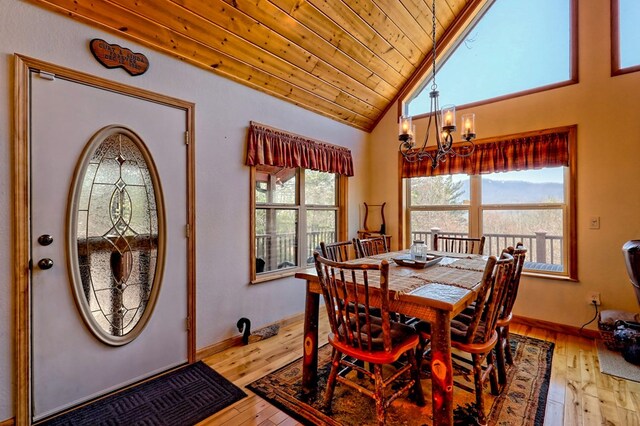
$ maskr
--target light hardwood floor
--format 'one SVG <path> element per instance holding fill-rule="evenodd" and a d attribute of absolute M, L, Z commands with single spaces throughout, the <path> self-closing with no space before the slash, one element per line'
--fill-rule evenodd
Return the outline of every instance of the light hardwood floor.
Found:
<path fill-rule="evenodd" d="M 596 348 L 593 340 L 526 326 L 514 325 L 512 331 L 519 334 L 555 342 L 552 371 L 547 401 L 545 424 L 550 426 L 561 425 L 575 426 L 582 425 L 640 425 L 640 383 L 620 379 L 600 373 Z M 204 359 L 206 363 L 245 391 L 249 396 L 200 423 L 200 425 L 248 426 L 299 425 L 296 421 L 244 387 L 253 381 L 300 357 L 302 353 L 302 321 L 281 328 L 277 336 L 248 346 L 234 347 Z M 327 321 L 320 321 L 320 342 L 326 341 Z"/>

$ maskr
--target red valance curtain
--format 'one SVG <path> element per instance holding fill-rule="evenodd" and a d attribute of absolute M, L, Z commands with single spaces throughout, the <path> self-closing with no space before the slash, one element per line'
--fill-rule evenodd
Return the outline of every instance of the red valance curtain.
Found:
<path fill-rule="evenodd" d="M 250 166 L 265 165 L 284 167 L 300 167 L 323 172 L 336 173 L 348 176 L 353 176 L 353 163 L 350 149 L 317 141 L 299 135 L 293 134 L 256 123 L 251 121 L 249 131 L 246 164 Z"/>
<path fill-rule="evenodd" d="M 570 157 L 569 150 L 570 133 L 575 127 L 559 129 L 508 137 L 501 139 L 477 143 L 474 152 L 468 157 L 462 157 L 452 156 L 447 158 L 446 162 L 440 164 L 434 169 L 430 160 L 427 158 L 422 161 L 411 163 L 403 159 L 402 178 L 456 174 L 484 174 L 488 173 L 537 169 L 547 167 L 568 166 Z"/>

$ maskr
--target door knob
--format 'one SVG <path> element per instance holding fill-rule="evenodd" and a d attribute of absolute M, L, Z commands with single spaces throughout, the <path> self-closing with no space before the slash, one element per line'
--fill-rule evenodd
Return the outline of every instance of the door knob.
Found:
<path fill-rule="evenodd" d="M 38 264 L 39 268 L 43 270 L 47 270 L 51 268 L 54 264 L 53 260 L 49 258 L 44 258 L 40 260 L 39 259 Z"/>
<path fill-rule="evenodd" d="M 51 235 L 47 234 L 44 234 L 38 237 L 38 243 L 43 246 L 47 246 L 53 243 L 53 238 Z"/>

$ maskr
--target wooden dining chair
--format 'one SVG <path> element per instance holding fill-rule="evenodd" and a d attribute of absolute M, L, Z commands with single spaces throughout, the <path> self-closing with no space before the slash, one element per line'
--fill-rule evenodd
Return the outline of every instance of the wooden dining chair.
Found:
<path fill-rule="evenodd" d="M 353 245 L 356 252 L 356 258 L 361 258 L 380 254 L 389 252 L 389 248 L 387 245 L 387 239 L 385 235 L 380 236 L 362 239 L 356 238 L 353 239 Z"/>
<path fill-rule="evenodd" d="M 321 242 L 320 244 L 322 256 L 330 260 L 341 262 L 344 262 L 352 259 L 351 251 L 353 247 L 352 241 L 343 241 L 341 242 L 337 242 L 329 243 Z"/>
<path fill-rule="evenodd" d="M 483 254 L 485 239 L 485 235 L 479 238 L 461 237 L 454 237 L 442 236 L 438 234 L 434 234 L 434 250 L 439 251 L 458 253 L 475 254 Z"/>
<path fill-rule="evenodd" d="M 412 327 L 399 323 L 390 321 L 388 280 L 389 264 L 385 259 L 379 264 L 358 264 L 335 262 L 321 256 L 317 251 L 314 255 L 315 264 L 327 311 L 331 330 L 328 339 L 334 350 L 331 369 L 328 379 L 324 400 L 325 408 L 330 411 L 336 383 L 347 385 L 374 399 L 376 406 L 376 414 L 379 426 L 385 424 L 386 410 L 393 400 L 406 391 L 412 390 L 412 395 L 418 405 L 422 406 L 425 402 L 420 380 L 415 350 L 419 342 L 419 336 Z M 374 392 L 347 377 L 338 373 L 346 368 L 362 374 L 374 380 Z M 389 391 L 387 396 L 385 390 L 406 373 L 410 373 L 411 379 Z M 382 366 L 388 364 L 398 368 L 391 375 L 383 376 Z M 357 361 L 364 361 L 373 365 L 373 373 L 364 368 Z M 379 308 L 380 316 L 370 314 L 374 307 Z M 404 354 L 407 362 L 399 365 L 399 361 Z M 371 288 L 374 283 L 380 288 Z M 379 274 L 379 278 L 371 278 Z"/>
<path fill-rule="evenodd" d="M 517 297 L 521 275 L 526 256 L 527 250 L 521 242 L 516 244 L 516 248 L 510 247 L 506 250 L 514 257 L 514 267 L 512 277 L 506 288 L 502 306 L 499 312 L 499 316 L 496 325 L 498 336 L 498 342 L 496 346 L 496 359 L 499 383 L 502 385 L 506 384 L 506 379 L 507 365 L 514 365 L 509 336 L 509 328 L 512 317 L 512 311 Z"/>
<path fill-rule="evenodd" d="M 486 425 L 487 421 L 484 404 L 483 388 L 488 378 L 492 394 L 499 395 L 499 386 L 496 365 L 493 354 L 493 350 L 498 340 L 496 325 L 504 297 L 506 286 L 510 282 L 515 260 L 509 253 L 504 252 L 498 261 L 495 256 L 490 256 L 486 265 L 473 309 L 471 313 L 465 312 L 455 317 L 451 322 L 451 347 L 470 354 L 473 367 L 473 374 L 475 386 L 476 403 L 479 425 Z M 425 321 L 420 321 L 414 326 L 420 335 L 421 342 L 418 348 L 418 364 L 422 362 L 425 347 L 431 339 L 431 324 Z"/>

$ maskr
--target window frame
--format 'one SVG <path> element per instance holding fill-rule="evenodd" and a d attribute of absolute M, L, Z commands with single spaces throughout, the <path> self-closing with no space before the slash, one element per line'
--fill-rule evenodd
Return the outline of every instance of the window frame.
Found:
<path fill-rule="evenodd" d="M 457 110 L 461 110 L 502 101 L 523 96 L 555 89 L 579 83 L 579 63 L 578 0 L 568 0 L 570 8 L 569 16 L 570 50 L 570 79 L 537 87 L 455 106 Z M 454 25 L 442 36 L 437 48 L 436 60 L 444 64 L 449 56 L 462 44 L 465 38 L 471 31 L 478 21 L 481 20 L 496 0 L 492 0 L 481 11 L 474 16 L 470 11 L 468 16 L 462 16 L 460 25 Z M 397 97 L 397 112 L 398 118 L 408 113 L 408 103 L 416 97 L 421 90 L 425 89 L 432 75 L 432 56 L 430 53 L 418 67 L 413 77 L 401 90 Z M 431 113 L 414 114 L 413 119 L 427 118 Z M 469 21 L 467 25 L 463 25 L 465 21 Z"/>
<path fill-rule="evenodd" d="M 569 166 L 564 168 L 564 203 L 481 204 L 481 180 L 484 175 L 469 175 L 470 181 L 470 204 L 422 206 L 412 208 L 410 201 L 410 186 L 407 178 L 402 178 L 402 156 L 398 153 L 399 196 L 400 203 L 399 232 L 402 239 L 401 246 L 406 248 L 411 242 L 411 211 L 468 211 L 469 228 L 468 233 L 470 237 L 478 237 L 483 235 L 482 224 L 483 211 L 510 210 L 556 209 L 562 206 L 563 210 L 563 238 L 566 242 L 563 248 L 563 256 L 565 260 L 565 270 L 560 273 L 546 272 L 527 270 L 523 273 L 529 276 L 569 281 L 578 281 L 577 266 L 577 205 L 576 200 L 577 178 L 577 164 L 576 145 L 577 127 L 572 125 L 569 129 L 569 153 L 570 157 Z M 520 136 L 524 137 L 528 134 L 541 132 L 524 132 L 518 135 L 510 135 L 509 138 Z M 476 143 L 483 143 L 481 139 Z"/>
<path fill-rule="evenodd" d="M 316 211 L 336 211 L 336 237 L 338 241 L 345 240 L 347 235 L 347 200 L 348 180 L 346 176 L 335 173 L 330 173 L 336 175 L 336 205 L 332 206 L 326 205 L 305 205 L 305 168 L 296 167 L 296 204 L 270 203 L 259 205 L 256 200 L 256 181 L 257 173 L 256 166 L 250 166 L 250 249 L 249 258 L 250 284 L 256 284 L 292 276 L 301 271 L 310 268 L 303 259 L 306 259 L 306 244 L 301 244 L 301 237 L 306 235 L 307 222 L 306 212 L 311 210 Z M 297 246 L 297 254 L 299 266 L 266 272 L 258 274 L 256 270 L 256 221 L 255 214 L 257 208 L 296 210 L 298 215 L 297 234 L 296 242 Z"/>
<path fill-rule="evenodd" d="M 640 71 L 640 64 L 635 65 L 628 67 L 622 68 L 620 64 L 621 57 L 620 52 L 620 19 L 619 21 L 620 13 L 620 7 L 619 0 L 610 0 L 610 17 L 611 21 L 610 25 L 611 35 L 611 77 Z"/>

